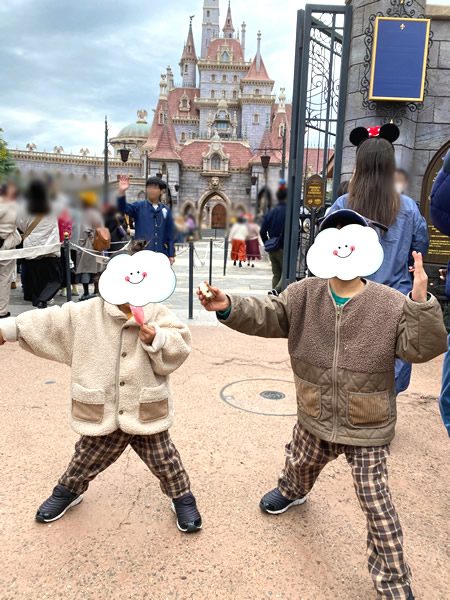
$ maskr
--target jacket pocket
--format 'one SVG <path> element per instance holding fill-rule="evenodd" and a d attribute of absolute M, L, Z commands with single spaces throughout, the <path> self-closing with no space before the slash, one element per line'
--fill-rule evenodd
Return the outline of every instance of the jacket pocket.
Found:
<path fill-rule="evenodd" d="M 311 383 L 302 379 L 295 375 L 295 381 L 298 405 L 303 412 L 316 419 L 319 419 L 321 412 L 321 391 L 320 386 Z"/>
<path fill-rule="evenodd" d="M 77 420 L 94 423 L 98 424 L 102 422 L 104 414 L 104 401 L 105 395 L 103 390 L 97 389 L 88 389 L 78 384 L 74 383 L 72 385 L 72 417 Z"/>
<path fill-rule="evenodd" d="M 385 425 L 390 421 L 391 415 L 389 395 L 386 391 L 371 393 L 358 393 L 348 392 L 348 420 L 350 424 L 356 427 L 377 427 Z"/>
<path fill-rule="evenodd" d="M 162 384 L 156 387 L 147 387 L 143 388 L 140 395 L 139 412 L 139 418 L 141 422 L 147 423 L 167 418 L 169 414 L 169 394 L 167 384 Z"/>

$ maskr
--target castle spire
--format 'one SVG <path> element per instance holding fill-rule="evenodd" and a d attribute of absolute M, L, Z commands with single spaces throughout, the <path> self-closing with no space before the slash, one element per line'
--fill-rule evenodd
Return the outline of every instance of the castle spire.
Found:
<path fill-rule="evenodd" d="M 224 37 L 227 38 L 232 38 L 234 37 L 235 29 L 232 22 L 231 9 L 230 0 L 229 0 L 228 9 L 225 21 L 225 24 L 223 28 Z"/>
<path fill-rule="evenodd" d="M 245 60 L 245 39 L 246 29 L 246 25 L 245 21 L 244 21 L 241 26 L 241 45 L 244 58 L 244 62 Z"/>
<path fill-rule="evenodd" d="M 191 15 L 188 33 L 187 40 L 184 46 L 182 57 L 180 62 L 181 74 L 183 81 L 183 87 L 196 87 L 196 71 L 197 59 L 194 42 L 192 27 L 192 21 L 193 17 Z"/>
<path fill-rule="evenodd" d="M 256 71 L 259 73 L 261 65 L 261 54 L 260 50 L 261 38 L 261 31 L 258 31 L 257 38 L 257 45 L 256 64 Z"/>

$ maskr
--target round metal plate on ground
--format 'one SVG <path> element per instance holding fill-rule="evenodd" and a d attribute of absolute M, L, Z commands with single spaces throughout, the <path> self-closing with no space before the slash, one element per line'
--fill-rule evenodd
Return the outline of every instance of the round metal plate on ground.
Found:
<path fill-rule="evenodd" d="M 296 400 L 295 387 L 293 381 L 278 379 L 261 378 L 257 379 L 250 379 L 235 381 L 225 386 L 220 393 L 221 399 L 230 406 L 246 412 L 267 416 L 287 416 L 291 417 L 296 416 Z"/>

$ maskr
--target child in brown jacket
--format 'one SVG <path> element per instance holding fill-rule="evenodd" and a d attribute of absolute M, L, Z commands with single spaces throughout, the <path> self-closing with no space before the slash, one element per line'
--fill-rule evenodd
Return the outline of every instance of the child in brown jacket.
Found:
<path fill-rule="evenodd" d="M 17 317 L 1 320 L 0 343 L 18 341 L 21 347 L 37 356 L 69 365 L 71 369 L 71 399 L 69 417 L 72 429 L 82 436 L 75 445 L 75 452 L 65 472 L 61 477 L 52 494 L 38 509 L 35 520 L 46 523 L 61 518 L 69 508 L 81 502 L 90 482 L 101 472 L 118 459 L 129 444 L 159 480 L 162 491 L 173 501 L 172 507 L 177 516 L 177 527 L 184 532 L 195 532 L 203 526 L 190 485 L 189 477 L 168 431 L 173 422 L 173 400 L 168 378 L 188 357 L 191 347 L 191 332 L 173 313 L 160 303 L 151 303 L 143 307 L 144 324 L 139 325 L 132 313 L 129 304 L 116 305 L 106 302 L 100 297 L 80 303 L 67 302 L 64 306 L 26 312 Z"/>
<path fill-rule="evenodd" d="M 444 352 L 447 346 L 447 337 L 439 302 L 427 292 L 427 280 L 420 253 L 414 253 L 414 288 L 407 298 L 397 291 L 354 275 L 349 279 L 311 277 L 290 285 L 280 296 L 261 299 L 228 295 L 213 287 L 214 298 L 208 298 L 198 290 L 199 300 L 208 311 L 216 311 L 219 319 L 228 327 L 249 335 L 287 338 L 297 396 L 298 420 L 294 427 L 292 440 L 286 447 L 285 465 L 276 488 L 263 496 L 259 506 L 266 513 L 281 514 L 293 506 L 304 503 L 318 476 L 327 463 L 344 454 L 351 468 L 357 497 L 367 519 L 369 571 L 379 598 L 412 600 L 409 568 L 405 560 L 401 528 L 388 485 L 387 459 L 396 421 L 396 402 L 394 367 L 396 357 L 412 362 L 426 362 Z M 329 215 L 322 224 L 316 244 L 327 228 L 336 228 L 344 235 L 357 225 L 360 231 L 369 224 L 355 211 L 342 210 Z M 362 249 L 351 238 L 331 249 L 326 256 L 325 269 L 335 260 L 336 264 Z"/>

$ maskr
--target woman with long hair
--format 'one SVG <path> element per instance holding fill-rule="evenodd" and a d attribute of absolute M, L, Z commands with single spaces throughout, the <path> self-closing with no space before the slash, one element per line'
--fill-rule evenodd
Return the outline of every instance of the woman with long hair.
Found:
<path fill-rule="evenodd" d="M 349 184 L 349 193 L 338 198 L 330 209 L 330 213 L 343 208 L 352 209 L 365 217 L 388 227 L 388 231 L 377 230 L 384 253 L 384 260 L 379 270 L 367 278 L 378 283 L 384 284 L 407 295 L 412 289 L 412 281 L 409 269 L 411 255 L 413 250 L 426 254 L 429 244 L 426 220 L 421 214 L 415 201 L 409 197 L 395 191 L 394 176 L 396 168 L 394 147 L 392 143 L 399 136 L 399 129 L 393 125 L 387 125 L 380 128 L 379 135 L 374 137 L 368 137 L 368 133 L 364 134 L 364 128 L 358 128 L 351 133 L 350 140 L 357 146 L 355 168 L 353 176 Z M 411 373 L 411 364 L 396 360 L 396 389 L 398 393 L 406 390 L 409 384 Z"/>

